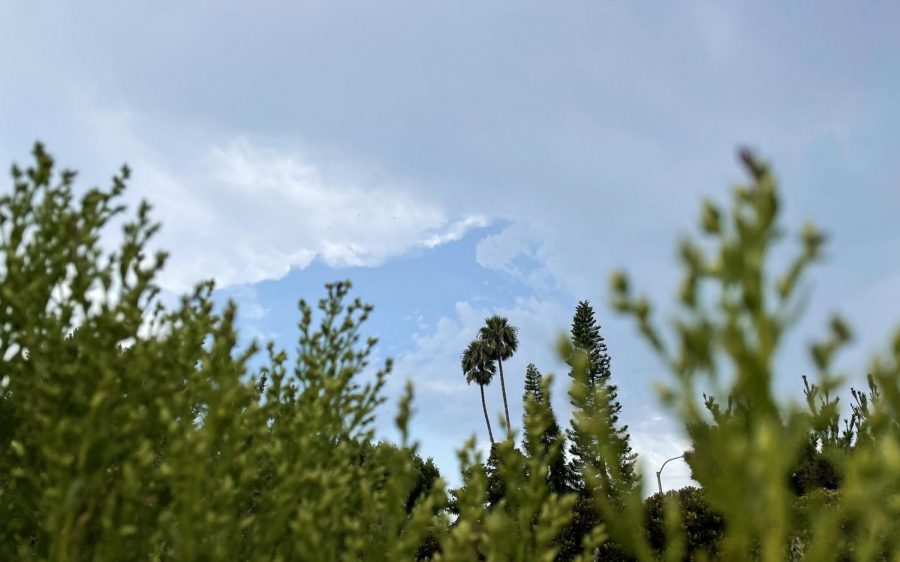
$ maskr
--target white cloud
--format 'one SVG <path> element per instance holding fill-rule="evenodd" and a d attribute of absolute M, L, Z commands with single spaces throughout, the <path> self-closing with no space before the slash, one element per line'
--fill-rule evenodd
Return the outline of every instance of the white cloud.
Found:
<path fill-rule="evenodd" d="M 421 241 L 422 246 L 428 248 L 433 248 L 446 243 L 457 241 L 460 239 L 471 229 L 484 227 L 490 224 L 490 220 L 486 217 L 482 215 L 473 215 L 454 222 L 447 226 L 442 232 L 438 232 L 428 237 Z"/>
<path fill-rule="evenodd" d="M 474 336 L 484 318 L 468 302 L 460 302 L 455 305 L 455 318 L 442 317 L 436 323 L 431 334 L 413 336 L 413 349 L 399 357 L 395 371 L 403 378 L 412 378 L 418 390 L 450 395 L 462 391 L 466 386 L 463 378 L 459 374 L 459 358 L 464 348 Z"/>
<path fill-rule="evenodd" d="M 517 222 L 509 225 L 499 232 L 485 237 L 479 241 L 476 250 L 476 260 L 478 264 L 485 268 L 508 272 L 516 271 L 513 263 L 516 259 L 522 256 L 535 258 L 536 248 L 540 240 L 525 223 Z"/>
<path fill-rule="evenodd" d="M 514 221 L 505 226 L 501 231 L 482 238 L 476 246 L 476 262 L 484 268 L 503 272 L 538 291 L 546 291 L 561 285 L 565 282 L 549 269 L 546 252 L 547 248 L 544 242 L 548 235 L 536 221 Z"/>
<path fill-rule="evenodd" d="M 214 278 L 220 287 L 281 278 L 293 268 L 304 268 L 317 258 L 331 266 L 374 266 L 417 247 L 431 248 L 461 238 L 467 231 L 490 223 L 484 215 L 451 216 L 444 208 L 409 185 L 354 177 L 359 172 L 346 165 L 314 162 L 307 150 L 243 138 L 207 139 L 191 131 L 192 142 L 174 141 L 165 154 L 154 149 L 145 122 L 129 111 L 93 111 L 90 124 L 97 130 L 99 159 L 126 158 L 134 172 L 129 199 L 149 199 L 155 206 L 154 218 L 163 222 L 158 244 L 172 253 L 169 263 L 160 280 L 165 288 L 182 292 L 201 279 Z"/>
<path fill-rule="evenodd" d="M 252 285 L 238 285 L 222 290 L 223 295 L 237 304 L 240 333 L 247 338 L 261 342 L 275 340 L 278 334 L 267 327 L 267 320 L 271 309 L 265 306 L 260 301 L 256 287 Z"/>
<path fill-rule="evenodd" d="M 638 465 L 644 476 L 644 494 L 649 495 L 658 491 L 656 473 L 666 460 L 680 456 L 690 449 L 690 442 L 677 423 L 668 416 L 661 415 L 662 409 L 645 404 L 641 422 L 630 428 L 632 450 L 638 453 Z M 689 465 L 682 459 L 676 459 L 666 464 L 661 476 L 663 491 L 677 489 L 690 485 L 699 486 L 691 478 Z"/>

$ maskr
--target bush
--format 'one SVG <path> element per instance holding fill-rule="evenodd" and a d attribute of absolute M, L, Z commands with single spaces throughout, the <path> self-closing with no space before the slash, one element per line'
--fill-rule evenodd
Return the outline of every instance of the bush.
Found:
<path fill-rule="evenodd" d="M 75 199 L 72 172 L 55 173 L 52 158 L 38 145 L 33 168 L 13 170 L 14 189 L 0 199 L 0 380 L 0 450 L 0 554 L 20 560 L 125 560 L 137 556 L 162 560 L 408 559 L 447 522 L 439 514 L 444 487 L 436 482 L 410 507 L 407 502 L 417 488 L 417 469 L 411 445 L 384 451 L 384 462 L 360 462 L 363 444 L 373 441 L 372 422 L 390 362 L 368 380 L 360 380 L 374 342 L 360 342 L 359 327 L 372 308 L 348 297 L 349 283 L 332 284 L 316 308 L 300 301 L 298 355 L 290 372 L 285 353 L 269 345 L 256 370 L 248 365 L 257 348 L 238 349 L 232 304 L 216 312 L 211 299 L 212 283 L 201 283 L 172 310 L 159 303 L 154 282 L 166 255 L 146 256 L 144 248 L 156 229 L 144 204 L 122 230 L 122 241 L 114 252 L 105 252 L 99 243 L 113 218 L 124 211 L 118 202 L 129 174 L 125 168 L 108 190 L 92 189 Z"/>
<path fill-rule="evenodd" d="M 678 515 L 672 514 L 680 520 L 680 525 L 677 529 L 678 538 L 684 541 L 685 559 L 694 559 L 700 551 L 712 557 L 717 551 L 717 544 L 722 539 L 724 531 L 724 520 L 721 514 L 710 506 L 701 489 L 689 486 L 662 494 L 656 493 L 646 499 L 646 521 L 648 538 L 654 551 L 661 553 L 666 550 L 668 536 L 673 531 L 667 527 L 667 510 L 678 510 Z"/>
<path fill-rule="evenodd" d="M 691 440 L 690 468 L 704 490 L 685 489 L 643 502 L 640 483 L 624 472 L 614 426 L 601 415 L 615 407 L 603 388 L 589 384 L 583 356 L 563 341 L 559 352 L 573 366 L 572 402 L 592 405 L 592 412 L 574 411 L 575 422 L 586 436 L 581 454 L 600 461 L 584 465 L 579 494 L 549 489 L 547 468 L 558 459 L 559 443 L 522 454 L 511 440 L 498 441 L 486 468 L 471 439 L 459 452 L 464 484 L 453 493 L 452 511 L 443 481 L 407 438 L 413 398 L 411 385 L 398 405 L 399 445 L 375 445 L 373 422 L 391 362 L 365 376 L 375 340 L 361 341 L 360 330 L 372 307 L 350 297 L 350 283 L 331 283 L 316 304 L 300 300 L 296 358 L 273 346 L 239 348 L 233 303 L 217 310 L 212 301 L 213 284 L 203 281 L 174 307 L 161 304 L 155 282 L 166 256 L 145 254 L 156 228 L 144 203 L 124 225 L 115 251 L 104 250 L 112 220 L 126 212 L 119 202 L 129 174 L 124 168 L 109 189 L 91 189 L 76 198 L 73 172 L 57 172 L 51 157 L 38 145 L 30 169 L 13 168 L 13 190 L 0 198 L 0 528 L 0 556 L 17 560 L 407 560 L 430 557 L 446 561 L 503 560 L 681 559 L 709 552 L 723 559 L 817 560 L 897 558 L 900 514 L 900 332 L 871 364 L 868 394 L 853 391 L 852 415 L 839 433 L 834 356 L 850 338 L 849 328 L 836 317 L 825 338 L 809 349 L 818 380 L 806 388 L 806 405 L 773 394 L 774 356 L 798 311 L 798 292 L 809 266 L 820 258 L 824 236 L 812 226 L 800 231 L 800 252 L 784 272 L 771 279 L 767 256 L 781 233 L 777 187 L 768 167 L 747 153 L 741 156 L 752 181 L 737 189 L 729 212 L 707 202 L 700 220 L 705 239 L 681 244 L 684 277 L 674 329 L 665 332 L 655 324 L 651 303 L 635 294 L 624 274 L 612 277 L 613 307 L 631 317 L 672 377 L 661 389 L 662 402 L 678 416 Z M 550 375 L 541 382 L 541 402 L 531 401 L 524 430 L 535 443 L 553 424 Z"/>
<path fill-rule="evenodd" d="M 769 257 L 773 244 L 784 238 L 785 230 L 779 222 L 780 201 L 775 180 L 767 165 L 745 151 L 740 155 L 751 181 L 735 188 L 732 208 L 724 211 L 712 202 L 705 202 L 701 215 L 702 240 L 685 239 L 679 247 L 684 272 L 679 294 L 679 310 L 669 331 L 662 331 L 654 320 L 652 304 L 633 293 L 628 279 L 620 273 L 612 277 L 614 307 L 632 318 L 673 379 L 661 387 L 662 399 L 682 421 L 692 442 L 691 468 L 709 503 L 727 522 L 718 548 L 723 559 L 758 558 L 777 561 L 794 555 L 799 548 L 791 521 L 794 492 L 790 482 L 811 442 L 834 465 L 836 479 L 820 471 L 806 470 L 807 484 L 824 481 L 841 487 L 835 508 L 810 514 L 811 537 L 799 550 L 811 560 L 834 560 L 850 549 L 858 559 L 869 560 L 883 552 L 896 552 L 900 514 L 896 476 L 900 467 L 900 434 L 897 423 L 900 400 L 900 332 L 895 335 L 888 351 L 870 363 L 870 399 L 858 401 L 843 433 L 838 430 L 837 400 L 831 396 L 842 380 L 834 371 L 834 357 L 851 338 L 851 330 L 840 317 L 832 318 L 825 338 L 809 347 L 818 382 L 805 388 L 806 404 L 780 398 L 773 390 L 776 353 L 801 309 L 804 279 L 809 267 L 821 258 L 825 235 L 811 224 L 799 231 L 800 250 L 784 270 L 774 273 Z M 840 533 L 842 521 L 858 522 L 859 535 Z M 680 541 L 668 541 L 672 556 L 679 557 Z"/>

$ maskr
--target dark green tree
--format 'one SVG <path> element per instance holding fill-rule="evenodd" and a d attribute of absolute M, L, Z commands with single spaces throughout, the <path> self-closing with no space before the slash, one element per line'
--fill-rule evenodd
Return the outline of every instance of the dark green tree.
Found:
<path fill-rule="evenodd" d="M 574 489 L 582 489 L 584 485 L 583 472 L 584 464 L 590 462 L 600 474 L 604 474 L 611 482 L 613 474 L 617 473 L 615 488 L 628 489 L 635 484 L 636 478 L 634 466 L 637 457 L 630 447 L 627 426 L 619 425 L 620 404 L 617 399 L 617 387 L 611 381 L 610 359 L 605 341 L 600 333 L 600 327 L 596 321 L 594 310 L 587 301 L 581 301 L 577 306 L 572 325 L 571 336 L 573 347 L 584 354 L 587 362 L 586 371 L 585 391 L 578 396 L 572 394 L 572 406 L 590 418 L 602 420 L 609 428 L 607 434 L 612 436 L 613 443 L 604 444 L 612 447 L 618 459 L 619 467 L 612 472 L 600 458 L 589 458 L 586 454 L 588 440 L 596 439 L 596 435 L 584 430 L 573 416 L 569 433 L 570 445 L 570 486 Z M 602 390 L 606 398 L 605 403 L 597 403 L 595 392 Z M 570 366 L 574 366 L 575 356 L 569 359 Z M 572 370 L 569 376 L 575 378 Z"/>
<path fill-rule="evenodd" d="M 502 464 L 504 461 L 497 446 L 492 446 L 487 459 L 484 465 L 484 469 L 487 480 L 487 505 L 491 507 L 497 506 L 506 495 L 507 483 L 504 479 L 504 472 Z M 514 486 L 519 484 L 518 479 L 510 483 Z"/>
<path fill-rule="evenodd" d="M 479 338 L 485 345 L 489 353 L 498 363 L 506 423 L 508 431 L 511 429 L 502 360 L 508 359 L 517 351 L 518 343 L 517 328 L 511 326 L 506 318 L 495 315 L 486 319 L 485 323 L 479 331 Z"/>
<path fill-rule="evenodd" d="M 359 461 L 361 465 L 370 467 L 376 475 L 380 471 L 383 476 L 375 480 L 376 488 L 380 491 L 390 484 L 393 478 L 405 478 L 404 489 L 409 491 L 405 501 L 405 512 L 407 517 L 412 517 L 417 504 L 435 490 L 435 486 L 439 485 L 440 471 L 431 458 L 424 459 L 413 450 L 387 442 L 373 443 L 369 441 L 359 441 Z M 432 532 L 423 539 L 415 555 L 415 560 L 431 560 L 440 549 L 436 536 Z M 436 504 L 431 511 L 435 517 L 443 506 Z M 401 466 L 401 474 L 395 474 Z"/>
<path fill-rule="evenodd" d="M 538 403 L 544 402 L 545 399 L 541 385 L 542 381 L 542 376 L 540 372 L 533 363 L 529 363 L 526 369 L 526 374 L 524 380 L 524 392 L 523 401 L 527 399 L 529 396 Z"/>
<path fill-rule="evenodd" d="M 479 385 L 483 410 L 491 444 L 495 443 L 486 404 L 484 392 L 484 386 L 490 384 L 496 371 L 496 366 L 493 361 L 492 357 L 484 343 L 478 339 L 469 344 L 462 356 L 461 367 L 468 384 L 475 382 Z"/>
<path fill-rule="evenodd" d="M 523 433 L 523 450 L 529 458 L 546 454 L 549 458 L 547 482 L 552 492 L 561 494 L 569 490 L 568 483 L 570 479 L 564 453 L 565 447 L 565 437 L 562 433 L 549 400 L 545 395 L 543 391 L 542 375 L 534 364 L 529 364 L 526 370 L 523 400 L 523 427 L 527 427 L 529 418 L 543 413 L 548 419 L 547 426 L 540 436 L 539 442 L 533 444 L 528 436 L 528 432 Z"/>
<path fill-rule="evenodd" d="M 656 493 L 645 500 L 646 516 L 646 532 L 652 549 L 661 556 L 672 541 L 671 532 L 666 529 L 667 509 L 678 509 L 680 513 L 677 537 L 682 540 L 684 560 L 700 559 L 701 553 L 710 559 L 717 559 L 717 543 L 721 540 L 725 526 L 725 522 L 721 514 L 710 505 L 702 489 L 689 486 L 677 490 L 669 491 L 663 494 Z"/>

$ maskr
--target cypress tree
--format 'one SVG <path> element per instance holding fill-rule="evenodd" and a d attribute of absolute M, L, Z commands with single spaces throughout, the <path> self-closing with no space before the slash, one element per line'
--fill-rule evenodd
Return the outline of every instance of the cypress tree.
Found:
<path fill-rule="evenodd" d="M 617 398 L 617 387 L 611 381 L 611 362 L 606 343 L 600 333 L 600 326 L 597 324 L 594 311 L 588 301 L 580 301 L 576 309 L 571 330 L 572 345 L 586 354 L 588 360 L 586 381 L 588 393 L 582 402 L 571 401 L 574 407 L 591 416 L 601 416 L 610 428 L 609 433 L 615 441 L 612 445 L 617 454 L 621 478 L 619 482 L 620 486 L 628 488 L 634 485 L 636 480 L 634 467 L 636 456 L 629 444 L 630 439 L 627 426 L 619 425 L 619 414 L 622 408 Z M 601 458 L 588 458 L 587 450 L 588 440 L 593 438 L 589 433 L 582 430 L 573 415 L 569 431 L 570 447 L 570 485 L 573 489 L 582 490 L 584 485 L 583 472 L 584 464 L 589 462 L 603 474 L 612 476 Z M 603 388 L 607 397 L 607 405 L 594 404 L 594 391 Z M 570 371 L 570 377 L 574 377 L 574 371 Z"/>

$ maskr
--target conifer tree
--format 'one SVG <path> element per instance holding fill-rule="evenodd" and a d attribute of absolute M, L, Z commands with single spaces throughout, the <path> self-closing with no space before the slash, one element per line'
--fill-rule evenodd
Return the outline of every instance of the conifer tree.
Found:
<path fill-rule="evenodd" d="M 627 489 L 636 483 L 635 468 L 636 454 L 631 450 L 627 425 L 618 425 L 621 406 L 617 398 L 617 387 L 611 381 L 610 359 L 605 341 L 601 335 L 594 311 L 588 301 L 581 301 L 577 306 L 572 325 L 571 336 L 573 346 L 585 354 L 587 361 L 586 391 L 584 398 L 572 400 L 572 406 L 595 419 L 602 419 L 610 428 L 609 435 L 613 435 L 615 442 L 611 444 L 619 460 L 619 482 L 617 487 Z M 600 458 L 586 458 L 587 440 L 597 438 L 583 430 L 573 416 L 568 434 L 571 442 L 570 450 L 569 484 L 573 489 L 582 490 L 584 486 L 583 467 L 589 461 L 600 473 L 612 477 L 611 473 Z M 595 403 L 594 392 L 601 389 L 605 392 L 607 399 L 603 405 Z M 570 370 L 570 378 L 575 375 Z M 573 365 L 574 358 L 568 362 Z"/>
<path fill-rule="evenodd" d="M 536 402 L 543 402 L 544 399 L 543 390 L 541 386 L 542 380 L 542 375 L 534 364 L 530 363 L 527 367 L 524 382 L 524 393 L 523 400 L 530 395 Z"/>
<path fill-rule="evenodd" d="M 538 443 L 530 443 L 527 431 L 523 433 L 523 450 L 530 458 L 537 455 L 546 454 L 558 440 L 562 440 L 557 453 L 550 455 L 548 470 L 547 481 L 551 491 L 555 493 L 563 493 L 569 490 L 568 483 L 570 479 L 564 453 L 565 447 L 565 439 L 549 400 L 544 394 L 543 387 L 542 375 L 534 364 L 529 364 L 526 370 L 523 400 L 523 427 L 528 427 L 528 417 L 537 415 L 536 408 L 542 408 L 544 412 L 549 418 L 549 422 Z"/>

